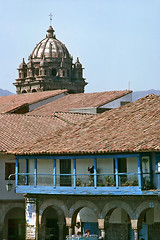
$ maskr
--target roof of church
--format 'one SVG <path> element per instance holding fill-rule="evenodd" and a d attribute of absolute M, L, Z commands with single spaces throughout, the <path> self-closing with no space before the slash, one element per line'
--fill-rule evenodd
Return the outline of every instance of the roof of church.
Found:
<path fill-rule="evenodd" d="M 93 120 L 89 119 L 81 124 L 76 126 L 72 125 L 56 131 L 54 137 L 51 132 L 40 138 L 38 138 L 34 141 L 27 142 L 26 144 L 19 146 L 15 149 L 10 151 L 11 153 L 22 154 L 99 154 L 108 153 L 137 152 L 160 151 L 160 96 L 152 95 L 148 96 L 126 105 L 103 113 L 96 116 Z"/>
<path fill-rule="evenodd" d="M 0 96 L 0 113 L 7 113 L 11 112 L 16 109 L 24 105 L 25 104 L 32 104 L 49 98 L 52 97 L 59 95 L 63 93 L 67 93 L 67 90 L 51 90 L 53 91 L 48 91 L 32 93 L 20 94 L 16 95 Z"/>
<path fill-rule="evenodd" d="M 131 90 L 125 90 L 123 91 L 108 91 L 104 92 L 86 93 L 70 94 L 55 101 L 47 104 L 34 110 L 26 114 L 33 115 L 31 114 L 36 115 L 50 116 L 52 115 L 54 111 L 62 111 L 66 112 L 70 110 L 70 109 L 81 108 L 95 107 L 99 107 L 105 104 L 115 100 L 132 92 Z"/>
<path fill-rule="evenodd" d="M 56 39 L 55 34 L 54 36 L 54 31 L 52 27 L 51 25 L 47 31 L 48 33 L 45 39 L 44 39 L 37 44 L 32 53 L 31 56 L 32 59 L 37 59 L 54 58 L 64 58 L 62 57 L 69 58 L 70 56 L 70 55 L 66 47 L 63 43 Z"/>

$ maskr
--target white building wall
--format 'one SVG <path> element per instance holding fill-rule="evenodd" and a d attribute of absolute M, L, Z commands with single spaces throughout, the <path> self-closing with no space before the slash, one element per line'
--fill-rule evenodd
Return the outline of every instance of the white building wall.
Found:
<path fill-rule="evenodd" d="M 121 102 L 131 102 L 132 100 L 132 93 L 130 93 L 126 95 L 117 99 L 106 104 L 100 107 L 101 108 L 112 108 L 110 109 L 114 108 L 117 108 L 121 106 Z"/>
<path fill-rule="evenodd" d="M 37 108 L 49 103 L 54 101 L 62 97 L 67 96 L 65 95 L 67 94 L 63 93 L 46 99 L 44 100 L 42 100 L 40 101 L 29 105 L 29 112 L 32 111 Z"/>
<path fill-rule="evenodd" d="M 11 162 L 15 163 L 15 157 L 12 155 L 0 154 L 0 167 L 1 171 L 0 176 L 0 200 L 9 200 L 24 199 L 24 198 L 22 194 L 18 194 L 14 192 L 15 180 L 11 180 L 11 183 L 13 183 L 13 186 L 11 191 L 7 191 L 6 189 L 6 185 L 8 181 L 9 180 L 5 180 L 5 163 L 13 163 Z"/>

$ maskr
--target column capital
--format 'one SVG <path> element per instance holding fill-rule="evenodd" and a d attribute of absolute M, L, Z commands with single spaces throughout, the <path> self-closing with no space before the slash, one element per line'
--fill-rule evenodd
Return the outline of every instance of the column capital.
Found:
<path fill-rule="evenodd" d="M 71 227 L 72 225 L 72 218 L 66 217 L 66 225 L 67 227 Z"/>
<path fill-rule="evenodd" d="M 138 229 L 138 219 L 131 219 L 131 228 L 134 230 Z"/>
<path fill-rule="evenodd" d="M 105 219 L 98 219 L 98 228 L 100 229 L 104 229 L 104 225 Z"/>

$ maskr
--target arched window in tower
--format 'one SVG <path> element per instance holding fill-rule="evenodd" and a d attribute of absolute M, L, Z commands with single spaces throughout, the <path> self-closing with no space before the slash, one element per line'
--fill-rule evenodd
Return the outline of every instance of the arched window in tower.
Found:
<path fill-rule="evenodd" d="M 81 72 L 78 72 L 78 77 L 81 78 Z"/>
<path fill-rule="evenodd" d="M 22 76 L 20 71 L 19 74 L 19 78 L 23 77 Z"/>
<path fill-rule="evenodd" d="M 24 72 L 24 78 L 28 77 L 27 76 L 27 72 L 25 70 Z"/>
<path fill-rule="evenodd" d="M 47 77 L 47 70 L 45 68 L 45 74 Z"/>
<path fill-rule="evenodd" d="M 25 91 L 24 89 L 22 92 L 23 95 L 23 93 L 27 93 L 26 89 Z"/>
<path fill-rule="evenodd" d="M 37 92 L 36 89 L 32 89 L 32 92 Z"/>
<path fill-rule="evenodd" d="M 63 77 L 65 77 L 65 71 L 63 71 Z"/>
<path fill-rule="evenodd" d="M 52 70 L 52 76 L 56 76 L 57 72 L 57 71 L 54 67 Z"/>
<path fill-rule="evenodd" d="M 39 68 L 36 68 L 35 71 L 35 73 L 38 77 L 39 73 Z"/>
<path fill-rule="evenodd" d="M 70 71 L 67 69 L 67 77 L 69 77 L 69 75 Z"/>

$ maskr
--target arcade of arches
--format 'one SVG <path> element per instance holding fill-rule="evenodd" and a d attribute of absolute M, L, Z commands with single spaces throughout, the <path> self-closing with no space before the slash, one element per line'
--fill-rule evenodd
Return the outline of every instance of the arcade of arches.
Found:
<path fill-rule="evenodd" d="M 64 196 L 63 198 L 59 196 L 41 196 L 35 197 L 36 201 L 36 205 L 37 213 L 36 217 L 37 221 L 36 228 L 36 235 L 35 239 L 42 240 L 42 239 L 49 240 L 61 240 L 65 239 L 66 235 L 71 235 L 84 234 L 86 229 L 90 229 L 91 234 L 96 234 L 100 235 L 107 240 L 120 240 L 118 239 L 127 240 L 129 239 L 134 240 L 138 240 L 140 237 L 146 239 L 150 240 L 154 239 L 159 240 L 160 238 L 159 232 L 160 226 L 160 203 L 157 197 L 152 197 L 146 201 L 144 197 L 132 197 L 127 196 L 122 198 L 117 196 L 113 197 L 89 196 L 80 197 L 76 196 Z M 1 229 L 2 239 L 15 240 L 20 240 L 25 239 L 25 216 L 25 208 L 24 204 L 20 203 L 16 205 L 12 204 L 4 210 L 4 220 L 1 216 Z"/>
<path fill-rule="evenodd" d="M 38 239 L 55 240 L 59 239 L 60 240 L 65 239 L 65 235 L 76 235 L 80 233 L 83 235 L 86 229 L 90 229 L 91 234 L 96 234 L 100 235 L 107 240 L 120 240 L 118 239 L 126 240 L 130 239 L 137 240 L 141 237 L 142 238 L 151 240 L 154 239 L 160 239 L 159 233 L 160 223 L 160 203 L 157 197 L 152 197 L 146 201 L 144 197 L 140 197 L 124 196 L 122 201 L 122 197 L 114 196 L 116 197 L 106 196 L 64 196 L 63 198 L 59 196 L 50 197 L 50 198 L 43 196 L 37 198 L 38 222 L 38 232 L 39 236 Z"/>

